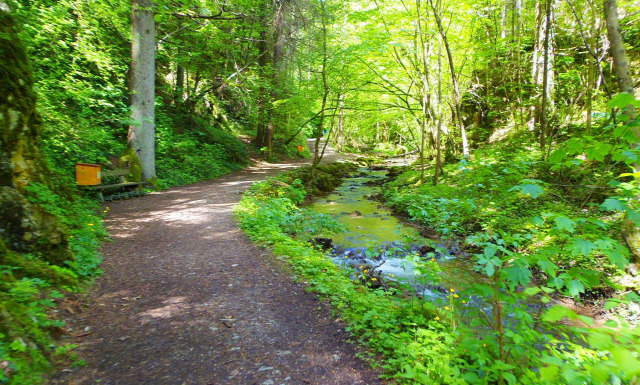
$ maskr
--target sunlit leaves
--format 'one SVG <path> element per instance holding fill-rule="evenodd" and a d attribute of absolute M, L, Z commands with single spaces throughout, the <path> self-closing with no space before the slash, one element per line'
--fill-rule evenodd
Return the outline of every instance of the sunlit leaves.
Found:
<path fill-rule="evenodd" d="M 533 198 L 537 198 L 543 194 L 545 190 L 538 185 L 544 182 L 532 179 L 526 179 L 522 181 L 529 183 L 524 183 L 513 187 L 508 191 L 517 191 L 522 194 L 530 196 Z"/>
<path fill-rule="evenodd" d="M 572 238 L 568 244 L 568 249 L 572 255 L 576 256 L 577 255 L 589 256 L 593 251 L 597 248 L 595 244 L 585 239 L 581 238 Z"/>
<path fill-rule="evenodd" d="M 576 297 L 585 291 L 585 287 L 583 283 L 579 280 L 572 280 L 568 282 L 567 282 L 566 286 L 568 291 L 571 296 Z"/>
<path fill-rule="evenodd" d="M 576 222 L 573 221 L 563 216 L 556 216 L 554 220 L 556 224 L 556 228 L 559 230 L 565 230 L 571 233 L 575 231 Z"/>

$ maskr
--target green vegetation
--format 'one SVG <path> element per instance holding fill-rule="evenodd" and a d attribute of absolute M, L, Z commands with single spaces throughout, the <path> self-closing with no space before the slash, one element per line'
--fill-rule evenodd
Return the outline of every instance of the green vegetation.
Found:
<path fill-rule="evenodd" d="M 242 227 L 252 240 L 270 246 L 276 255 L 284 257 L 309 285 L 309 289 L 330 301 L 343 319 L 347 321 L 349 330 L 362 342 L 370 346 L 370 359 L 382 354 L 386 359 L 383 365 L 388 375 L 400 379 L 405 378 L 410 383 L 415 378 L 430 378 L 434 381 L 456 381 L 464 383 L 461 379 L 455 380 L 455 369 L 449 366 L 455 356 L 450 349 L 451 339 L 444 326 L 435 320 L 436 310 L 434 306 L 423 301 L 414 301 L 396 297 L 382 291 L 371 291 L 349 279 L 350 272 L 340 269 L 321 252 L 309 243 L 310 238 L 329 234 L 333 231 L 340 231 L 340 225 L 323 214 L 309 214 L 308 210 L 297 207 L 305 198 L 304 180 L 296 179 L 301 172 L 287 173 L 275 180 L 255 184 L 244 196 L 236 212 Z M 297 228 L 304 228 L 301 233 L 292 228 L 290 223 L 298 223 Z"/>
<path fill-rule="evenodd" d="M 472 339 L 478 342 L 478 331 L 482 331 L 482 348 L 473 345 L 465 359 L 477 370 L 464 378 L 473 384 L 487 379 L 477 374 L 488 370 L 496 381 L 504 380 L 510 383 L 599 383 L 613 381 L 633 382 L 638 375 L 638 350 L 640 334 L 637 328 L 615 314 L 619 307 L 640 300 L 638 281 L 621 281 L 629 255 L 620 230 L 623 216 L 637 216 L 637 187 L 629 181 L 630 175 L 614 169 L 635 162 L 623 141 L 630 128 L 624 124 L 607 127 L 619 139 L 604 143 L 593 138 L 569 141 L 552 153 L 548 161 L 540 161 L 540 155 L 535 148 L 489 147 L 458 163 L 449 165 L 439 186 L 419 184 L 419 171 L 406 171 L 385 187 L 385 198 L 394 208 L 424 226 L 434 229 L 443 237 L 457 239 L 470 254 L 477 271 L 487 277 L 487 283 L 474 285 L 460 293 L 461 296 L 484 298 L 490 310 L 468 309 L 469 324 L 455 321 L 459 314 L 451 305 L 451 318 L 447 323 L 457 333 L 459 346 L 467 346 Z M 573 298 L 580 302 L 589 298 L 607 299 L 604 308 L 612 313 L 604 327 L 595 327 L 595 320 L 564 306 L 556 305 L 546 309 L 540 305 L 556 302 L 558 298 Z M 531 312 L 531 301 L 537 302 L 540 310 Z M 570 319 L 574 327 L 568 327 L 564 319 Z M 623 99 L 616 98 L 612 105 Z"/>
<path fill-rule="evenodd" d="M 44 185 L 30 184 L 28 198 L 30 202 L 37 204 L 60 221 L 63 233 L 67 236 L 69 249 L 74 259 L 51 263 L 40 253 L 25 253 L 0 248 L 0 287 L 0 362 L 3 362 L 3 370 L 0 374 L 1 381 L 17 384 L 39 384 L 44 381 L 42 376 L 51 370 L 56 362 L 70 362 L 77 361 L 73 354 L 73 345 L 60 345 L 56 339 L 63 332 L 64 322 L 57 319 L 51 312 L 57 302 L 64 298 L 66 292 L 78 292 L 85 282 L 98 275 L 101 258 L 97 250 L 106 236 L 100 216 L 96 214 L 100 209 L 98 204 L 90 200 L 78 198 L 65 198 L 53 193 Z"/>
<path fill-rule="evenodd" d="M 561 178 L 595 166 L 587 162 L 573 162 L 568 171 L 548 173 L 549 169 L 559 170 L 561 154 L 555 154 L 556 163 L 540 162 L 537 151 L 502 148 L 488 148 L 465 161 L 446 167 L 442 186 L 419 184 L 420 171 L 407 171 L 385 186 L 385 197 L 393 206 L 421 224 L 435 229 L 441 236 L 459 240 L 470 254 L 478 271 L 489 279 L 459 292 L 452 288 L 443 304 L 423 299 L 409 287 L 398 286 L 387 291 L 373 289 L 366 270 L 349 271 L 338 268 L 309 242 L 314 238 L 341 231 L 340 226 L 321 214 L 313 214 L 297 206 L 305 199 L 304 180 L 295 179 L 306 172 L 288 173 L 275 180 L 256 184 L 245 195 L 237 212 L 242 227 L 254 241 L 267 245 L 278 255 L 284 257 L 309 285 L 309 290 L 330 301 L 355 338 L 367 347 L 374 364 L 384 367 L 385 375 L 402 383 L 539 383 L 596 384 L 610 380 L 632 382 L 638 372 L 636 352 L 640 342 L 640 333 L 623 319 L 614 317 L 603 327 L 594 327 L 594 320 L 561 305 L 543 306 L 561 297 L 602 296 L 607 284 L 624 290 L 608 299 L 605 308 L 612 311 L 640 298 L 632 292 L 638 287 L 621 287 L 611 283 L 627 263 L 628 252 L 622 243 L 618 229 L 620 214 L 611 214 L 609 209 L 613 202 L 614 190 L 600 196 L 607 204 L 583 206 L 584 198 L 558 185 Z M 416 278 L 437 283 L 438 263 L 409 256 L 417 265 Z M 483 307 L 468 304 L 483 298 Z M 615 153 L 601 158 L 616 158 Z"/>
<path fill-rule="evenodd" d="M 640 60 L 640 15 L 634 0 L 467 0 L 452 2 L 437 0 L 171 0 L 0 0 L 0 213 L 5 221 L 0 224 L 0 382 L 33 383 L 69 348 L 57 346 L 52 336 L 61 325 L 48 311 L 66 290 L 75 291 L 99 272 L 98 245 L 104 237 L 97 203 L 74 186 L 73 164 L 86 161 L 117 169 L 129 162 L 136 179 L 147 179 L 160 188 L 215 178 L 248 165 L 250 151 L 268 160 L 307 155 L 306 136 L 325 137 L 338 150 L 390 155 L 417 154 L 415 165 L 386 187 L 385 198 L 397 211 L 461 244 L 487 282 L 462 293 L 451 293 L 446 308 L 424 301 L 407 287 L 392 294 L 356 285 L 306 243 L 311 238 L 339 228 L 326 217 L 296 207 L 309 194 L 334 189 L 343 166 L 322 166 L 316 153 L 311 167 L 255 187 L 244 199 L 238 216 L 253 239 L 271 244 L 349 319 L 350 331 L 384 359 L 386 374 L 404 382 L 433 383 L 635 383 L 640 376 L 637 331 L 620 320 L 615 327 L 582 329 L 565 325 L 593 322 L 558 305 L 531 315 L 522 303 L 612 296 L 604 307 L 613 312 L 637 298 L 638 284 L 620 279 L 632 258 L 640 256 L 639 176 L 640 135 L 635 94 Z M 458 298 L 485 297 L 490 314 L 478 313 L 471 324 L 459 319 Z M 132 54 L 140 45 L 153 48 L 141 75 Z M 141 150 L 131 143 L 143 126 L 154 132 Z M 130 31 L 143 18 L 154 39 Z M 425 263 L 416 271 L 433 278 L 436 264 Z M 148 115 L 138 118 L 135 100 L 144 98 Z M 146 80 L 146 92 L 134 82 L 134 73 Z M 130 197 L 139 192 L 115 192 L 111 198 Z"/>

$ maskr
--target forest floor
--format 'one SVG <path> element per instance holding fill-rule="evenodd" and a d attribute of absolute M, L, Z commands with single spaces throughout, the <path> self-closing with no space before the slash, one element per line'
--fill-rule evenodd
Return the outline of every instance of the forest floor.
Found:
<path fill-rule="evenodd" d="M 330 309 L 305 290 L 304 283 L 296 283 L 286 264 L 270 253 L 253 245 L 237 226 L 232 210 L 241 197 L 241 193 L 253 183 L 309 162 L 303 161 L 297 163 L 277 164 L 261 163 L 219 179 L 175 188 L 138 198 L 111 203 L 105 221 L 112 240 L 103 246 L 104 261 L 102 266 L 104 273 L 78 307 L 66 307 L 69 314 L 66 338 L 79 345 L 77 352 L 87 363 L 85 367 L 62 370 L 51 380 L 52 384 L 261 384 L 379 384 L 378 374 L 364 361 L 356 357 L 357 349 L 347 341 L 348 336 L 341 321 L 331 318 Z M 330 162 L 342 158 L 331 151 L 323 161 Z"/>

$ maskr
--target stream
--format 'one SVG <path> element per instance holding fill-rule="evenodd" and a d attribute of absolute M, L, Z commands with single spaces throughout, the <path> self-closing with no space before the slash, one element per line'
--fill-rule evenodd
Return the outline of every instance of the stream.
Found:
<path fill-rule="evenodd" d="M 427 243 L 420 235 L 417 227 L 394 216 L 391 210 L 375 200 L 375 196 L 381 193 L 381 186 L 386 174 L 386 170 L 359 169 L 354 176 L 344 179 L 343 183 L 332 193 L 315 201 L 309 207 L 316 212 L 327 214 L 346 226 L 346 231 L 332 237 L 333 245 L 329 255 L 337 265 L 357 270 L 374 268 L 385 281 L 401 281 L 409 284 L 422 296 L 434 299 L 445 299 L 447 291 L 451 289 L 459 291 L 474 283 L 483 281 L 483 277 L 474 271 L 471 262 L 466 258 L 458 258 L 459 252 L 456 246 L 447 245 L 440 241 L 431 241 Z M 437 282 L 425 282 L 423 277 L 431 274 L 416 266 L 433 259 L 438 265 Z"/>
<path fill-rule="evenodd" d="M 460 252 L 458 244 L 423 238 L 418 227 L 393 215 L 391 209 L 380 203 L 375 197 L 380 193 L 387 171 L 361 168 L 352 176 L 344 179 L 342 184 L 332 193 L 315 201 L 309 206 L 315 212 L 327 214 L 344 225 L 347 231 L 332 236 L 332 248 L 327 253 L 336 265 L 354 271 L 354 279 L 364 270 L 369 269 L 384 281 L 394 281 L 409 284 L 417 294 L 434 302 L 446 302 L 452 290 L 459 292 L 476 284 L 487 283 L 488 278 L 475 271 L 471 258 Z M 525 303 L 530 312 L 538 312 L 540 306 L 549 306 L 555 304 L 566 306 L 583 315 L 592 316 L 597 307 L 589 306 L 584 307 L 570 301 L 560 301 L 554 300 L 551 304 L 543 305 L 535 297 L 530 297 Z M 491 318 L 491 308 L 479 297 L 466 298 L 466 306 L 477 308 Z M 637 304 L 626 318 L 633 324 L 637 324 Z M 425 270 L 425 262 L 430 260 L 437 263 L 436 271 Z M 596 319 L 597 324 L 603 323 L 606 319 L 601 317 Z"/>

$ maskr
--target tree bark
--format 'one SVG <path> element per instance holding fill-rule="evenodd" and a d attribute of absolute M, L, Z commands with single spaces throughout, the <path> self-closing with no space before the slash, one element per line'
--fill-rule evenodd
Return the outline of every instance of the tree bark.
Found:
<path fill-rule="evenodd" d="M 621 34 L 621 29 L 619 25 L 616 0 L 605 0 L 604 5 L 604 12 L 606 20 L 608 37 L 611 45 L 611 55 L 613 59 L 614 69 L 618 82 L 620 92 L 626 92 L 634 95 L 635 91 L 633 78 L 631 76 L 623 40 Z"/>
<path fill-rule="evenodd" d="M 131 149 L 137 157 L 142 171 L 142 179 L 146 181 L 154 180 L 156 176 L 155 161 L 155 34 L 155 25 L 152 0 L 132 0 L 132 78 L 131 115 L 132 123 L 129 129 L 128 143 Z"/>
<path fill-rule="evenodd" d="M 635 91 L 633 79 L 631 76 L 618 19 L 617 4 L 615 0 L 605 0 L 604 5 L 604 12 L 606 20 L 608 36 L 611 46 L 611 55 L 613 59 L 614 70 L 617 78 L 620 91 L 628 93 L 635 96 Z M 626 218 L 623 223 L 623 234 L 632 253 L 635 255 L 636 261 L 640 261 L 640 227 L 632 221 Z M 636 116 L 636 109 L 632 106 L 627 106 L 623 112 L 634 120 Z M 634 126 L 633 131 L 635 135 L 635 143 L 631 145 L 636 148 L 640 142 L 640 130 Z M 640 172 L 640 166 L 637 162 L 634 166 L 636 172 Z"/>

